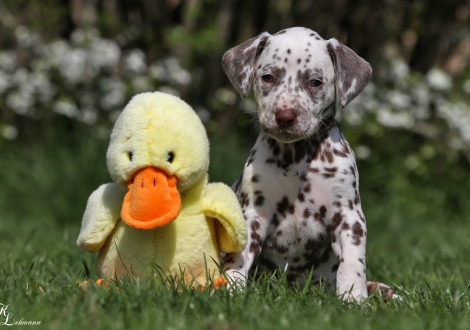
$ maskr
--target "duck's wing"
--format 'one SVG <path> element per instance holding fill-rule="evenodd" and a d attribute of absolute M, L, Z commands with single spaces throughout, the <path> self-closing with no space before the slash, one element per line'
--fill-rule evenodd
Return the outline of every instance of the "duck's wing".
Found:
<path fill-rule="evenodd" d="M 124 196 L 126 192 L 124 189 L 113 183 L 108 183 L 102 185 L 91 194 L 88 200 L 84 215 L 82 221 L 80 233 L 77 241 L 77 245 L 84 250 L 92 253 L 98 251 L 102 246 L 120 218 L 121 207 Z"/>
<path fill-rule="evenodd" d="M 220 250 L 227 253 L 232 252 L 239 252 L 243 250 L 246 244 L 247 238 L 247 233 L 246 226 L 242 211 L 236 196 L 232 190 L 226 185 L 222 183 L 210 183 L 206 188 L 202 201 L 203 212 L 208 217 L 215 218 L 215 228 L 218 240 Z"/>

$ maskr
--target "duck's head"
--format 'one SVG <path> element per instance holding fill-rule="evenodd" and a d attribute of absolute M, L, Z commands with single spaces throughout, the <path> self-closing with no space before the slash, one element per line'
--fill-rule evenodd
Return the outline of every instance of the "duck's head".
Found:
<path fill-rule="evenodd" d="M 165 93 L 155 92 L 136 95 L 128 104 L 118 118 L 113 129 L 107 153 L 107 162 L 108 170 L 114 182 L 129 189 L 123 201 L 121 216 L 126 224 L 137 229 L 147 230 L 166 225 L 177 218 L 181 208 L 181 200 L 180 195 L 189 189 L 199 181 L 208 170 L 209 162 L 209 143 L 205 129 L 199 118 L 190 106 L 177 97 Z"/>

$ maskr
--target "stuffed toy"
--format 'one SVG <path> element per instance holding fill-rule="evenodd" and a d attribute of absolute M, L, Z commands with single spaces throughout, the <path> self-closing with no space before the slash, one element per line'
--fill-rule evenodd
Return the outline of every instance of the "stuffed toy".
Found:
<path fill-rule="evenodd" d="M 113 182 L 102 185 L 92 193 L 88 200 L 77 243 L 80 248 L 91 253 L 98 252 L 97 269 L 99 276 L 114 280 L 130 274 L 142 280 L 161 271 L 166 275 L 181 277 L 190 285 L 205 286 L 208 277 L 225 284 L 219 273 L 220 253 L 241 252 L 246 244 L 246 227 L 242 212 L 236 197 L 229 187 L 221 183 L 208 184 L 209 144 L 206 132 L 199 118 L 190 106 L 177 97 L 158 92 L 137 94 L 124 109 L 115 123 L 107 153 L 107 167 Z"/>

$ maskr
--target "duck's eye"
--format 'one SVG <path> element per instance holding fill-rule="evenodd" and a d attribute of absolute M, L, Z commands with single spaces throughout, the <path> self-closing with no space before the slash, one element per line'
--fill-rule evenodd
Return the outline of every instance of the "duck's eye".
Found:
<path fill-rule="evenodd" d="M 317 87 L 321 85 L 323 83 L 320 80 L 314 79 L 310 81 L 309 84 L 312 87 Z"/>
<path fill-rule="evenodd" d="M 274 82 L 274 78 L 273 75 L 267 74 L 268 75 L 263 75 L 262 78 L 265 82 L 271 83 Z"/>
<path fill-rule="evenodd" d="M 167 156 L 167 161 L 170 163 L 172 163 L 174 159 L 175 156 L 173 152 L 169 152 Z"/>
<path fill-rule="evenodd" d="M 131 151 L 128 152 L 128 157 L 131 162 L 133 159 L 133 152 Z"/>

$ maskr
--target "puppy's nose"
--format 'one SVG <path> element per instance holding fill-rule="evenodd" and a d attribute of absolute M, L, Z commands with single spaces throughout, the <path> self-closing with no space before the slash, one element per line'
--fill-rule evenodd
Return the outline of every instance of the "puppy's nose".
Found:
<path fill-rule="evenodd" d="M 281 109 L 283 110 L 278 110 L 275 114 L 276 122 L 279 127 L 283 128 L 287 128 L 293 126 L 298 115 L 296 111 L 293 109 Z"/>

